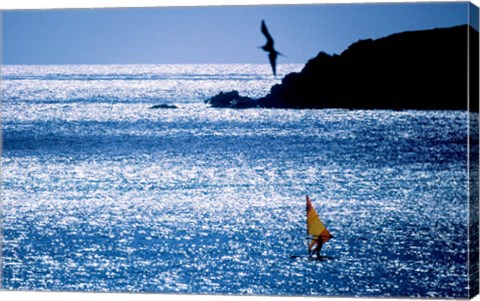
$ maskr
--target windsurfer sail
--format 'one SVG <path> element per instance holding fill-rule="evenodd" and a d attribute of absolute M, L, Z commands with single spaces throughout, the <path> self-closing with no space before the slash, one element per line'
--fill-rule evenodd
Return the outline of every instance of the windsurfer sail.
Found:
<path fill-rule="evenodd" d="M 309 198 L 307 194 L 306 199 L 307 226 L 307 236 L 312 239 L 309 245 L 308 252 L 310 257 L 315 253 L 317 254 L 317 258 L 320 258 L 320 251 L 324 243 L 331 239 L 333 237 L 320 219 Z"/>

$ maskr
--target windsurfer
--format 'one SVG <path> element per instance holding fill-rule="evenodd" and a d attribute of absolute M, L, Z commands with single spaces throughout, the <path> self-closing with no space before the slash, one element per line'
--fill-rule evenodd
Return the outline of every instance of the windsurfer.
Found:
<path fill-rule="evenodd" d="M 321 259 L 320 252 L 323 246 L 323 244 L 330 240 L 333 236 L 331 234 L 320 219 L 311 202 L 307 194 L 306 201 L 306 206 L 307 228 L 307 236 L 312 238 L 312 239 L 308 247 L 308 253 L 310 258 L 315 254 L 317 255 L 317 259 Z"/>
<path fill-rule="evenodd" d="M 309 247 L 309 255 L 310 259 L 315 253 L 318 260 L 321 256 L 320 253 L 320 252 L 323 246 L 323 240 L 320 236 L 316 236 L 318 237 L 315 237 Z"/>

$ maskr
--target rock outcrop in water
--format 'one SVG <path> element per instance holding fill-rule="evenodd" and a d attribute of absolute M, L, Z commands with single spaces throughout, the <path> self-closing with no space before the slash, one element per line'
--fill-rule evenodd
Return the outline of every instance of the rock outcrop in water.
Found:
<path fill-rule="evenodd" d="M 179 108 L 175 105 L 161 104 L 157 105 L 154 105 L 149 108 L 151 109 L 175 109 Z"/>
<path fill-rule="evenodd" d="M 312 108 L 317 109 L 330 108 L 369 109 L 433 109 L 466 110 L 469 92 L 475 94 L 478 100 L 478 31 L 466 25 L 456 27 L 399 33 L 375 40 L 361 40 L 351 45 L 341 55 L 331 55 L 321 52 L 307 63 L 301 72 L 288 74 L 283 78 L 281 83 L 273 86 L 269 94 L 262 98 L 256 99 L 240 96 L 237 91 L 221 93 L 207 100 L 214 107 L 246 108 L 251 107 L 278 108 Z M 468 88 L 468 52 L 467 45 L 470 45 L 470 66 L 476 70 L 471 69 L 470 92 Z M 478 101 L 472 101 L 469 110 L 478 111 Z"/>
<path fill-rule="evenodd" d="M 255 107 L 259 106 L 257 100 L 248 97 L 240 96 L 238 91 L 234 90 L 229 92 L 221 92 L 215 96 L 207 100 L 206 102 L 211 104 L 213 107 L 236 108 L 248 108 Z"/>

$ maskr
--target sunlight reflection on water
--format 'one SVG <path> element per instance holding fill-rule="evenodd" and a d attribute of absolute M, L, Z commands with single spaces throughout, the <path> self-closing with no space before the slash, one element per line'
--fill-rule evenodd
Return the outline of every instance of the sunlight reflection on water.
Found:
<path fill-rule="evenodd" d="M 149 110 L 158 98 L 136 99 L 137 93 L 130 85 L 145 78 L 160 78 L 155 68 L 133 76 L 121 68 L 113 73 L 92 72 L 94 88 L 83 88 L 82 70 L 69 73 L 62 69 L 37 71 L 40 78 L 32 79 L 28 68 L 7 80 L 5 85 L 3 166 L 4 254 L 4 286 L 10 289 L 165 292 L 196 293 L 354 296 L 410 296 L 465 297 L 467 283 L 466 114 L 461 112 L 311 110 L 223 110 L 208 108 L 200 100 L 208 91 L 221 90 L 230 80 L 240 88 L 262 94 L 270 84 L 270 79 L 258 80 L 263 88 L 250 88 L 255 68 L 240 72 L 221 66 L 230 78 L 216 79 L 214 68 L 195 80 L 181 68 L 173 73 L 180 85 L 190 80 L 207 89 L 198 95 L 188 90 L 182 102 L 168 97 L 166 102 L 179 104 L 176 110 Z M 334 260 L 318 262 L 290 256 L 306 254 L 305 197 L 307 193 L 313 198 L 317 210 L 335 238 L 325 245 L 324 252 Z M 72 92 L 81 94 L 80 100 L 72 104 L 67 88 L 65 99 L 57 99 L 62 85 L 56 85 L 58 80 L 70 83 Z M 36 93 L 34 87 L 49 86 L 52 91 Z M 105 97 L 97 101 L 90 96 L 97 90 Z M 116 91 L 101 81 L 120 83 Z"/>

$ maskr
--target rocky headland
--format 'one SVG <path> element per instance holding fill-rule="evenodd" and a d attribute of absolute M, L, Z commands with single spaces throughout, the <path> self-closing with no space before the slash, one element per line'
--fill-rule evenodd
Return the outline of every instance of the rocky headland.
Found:
<path fill-rule="evenodd" d="M 395 34 L 375 40 L 370 39 L 357 41 L 339 55 L 330 55 L 322 51 L 314 58 L 308 61 L 301 72 L 287 74 L 279 84 L 272 86 L 269 94 L 264 97 L 257 99 L 242 96 L 236 91 L 222 92 L 205 101 L 215 107 L 242 108 L 273 108 L 322 109 L 327 108 L 376 109 L 469 110 L 478 112 L 478 56 L 479 32 L 467 25 L 448 28 L 406 32 Z M 469 94 L 472 101 L 468 107 Z"/>

